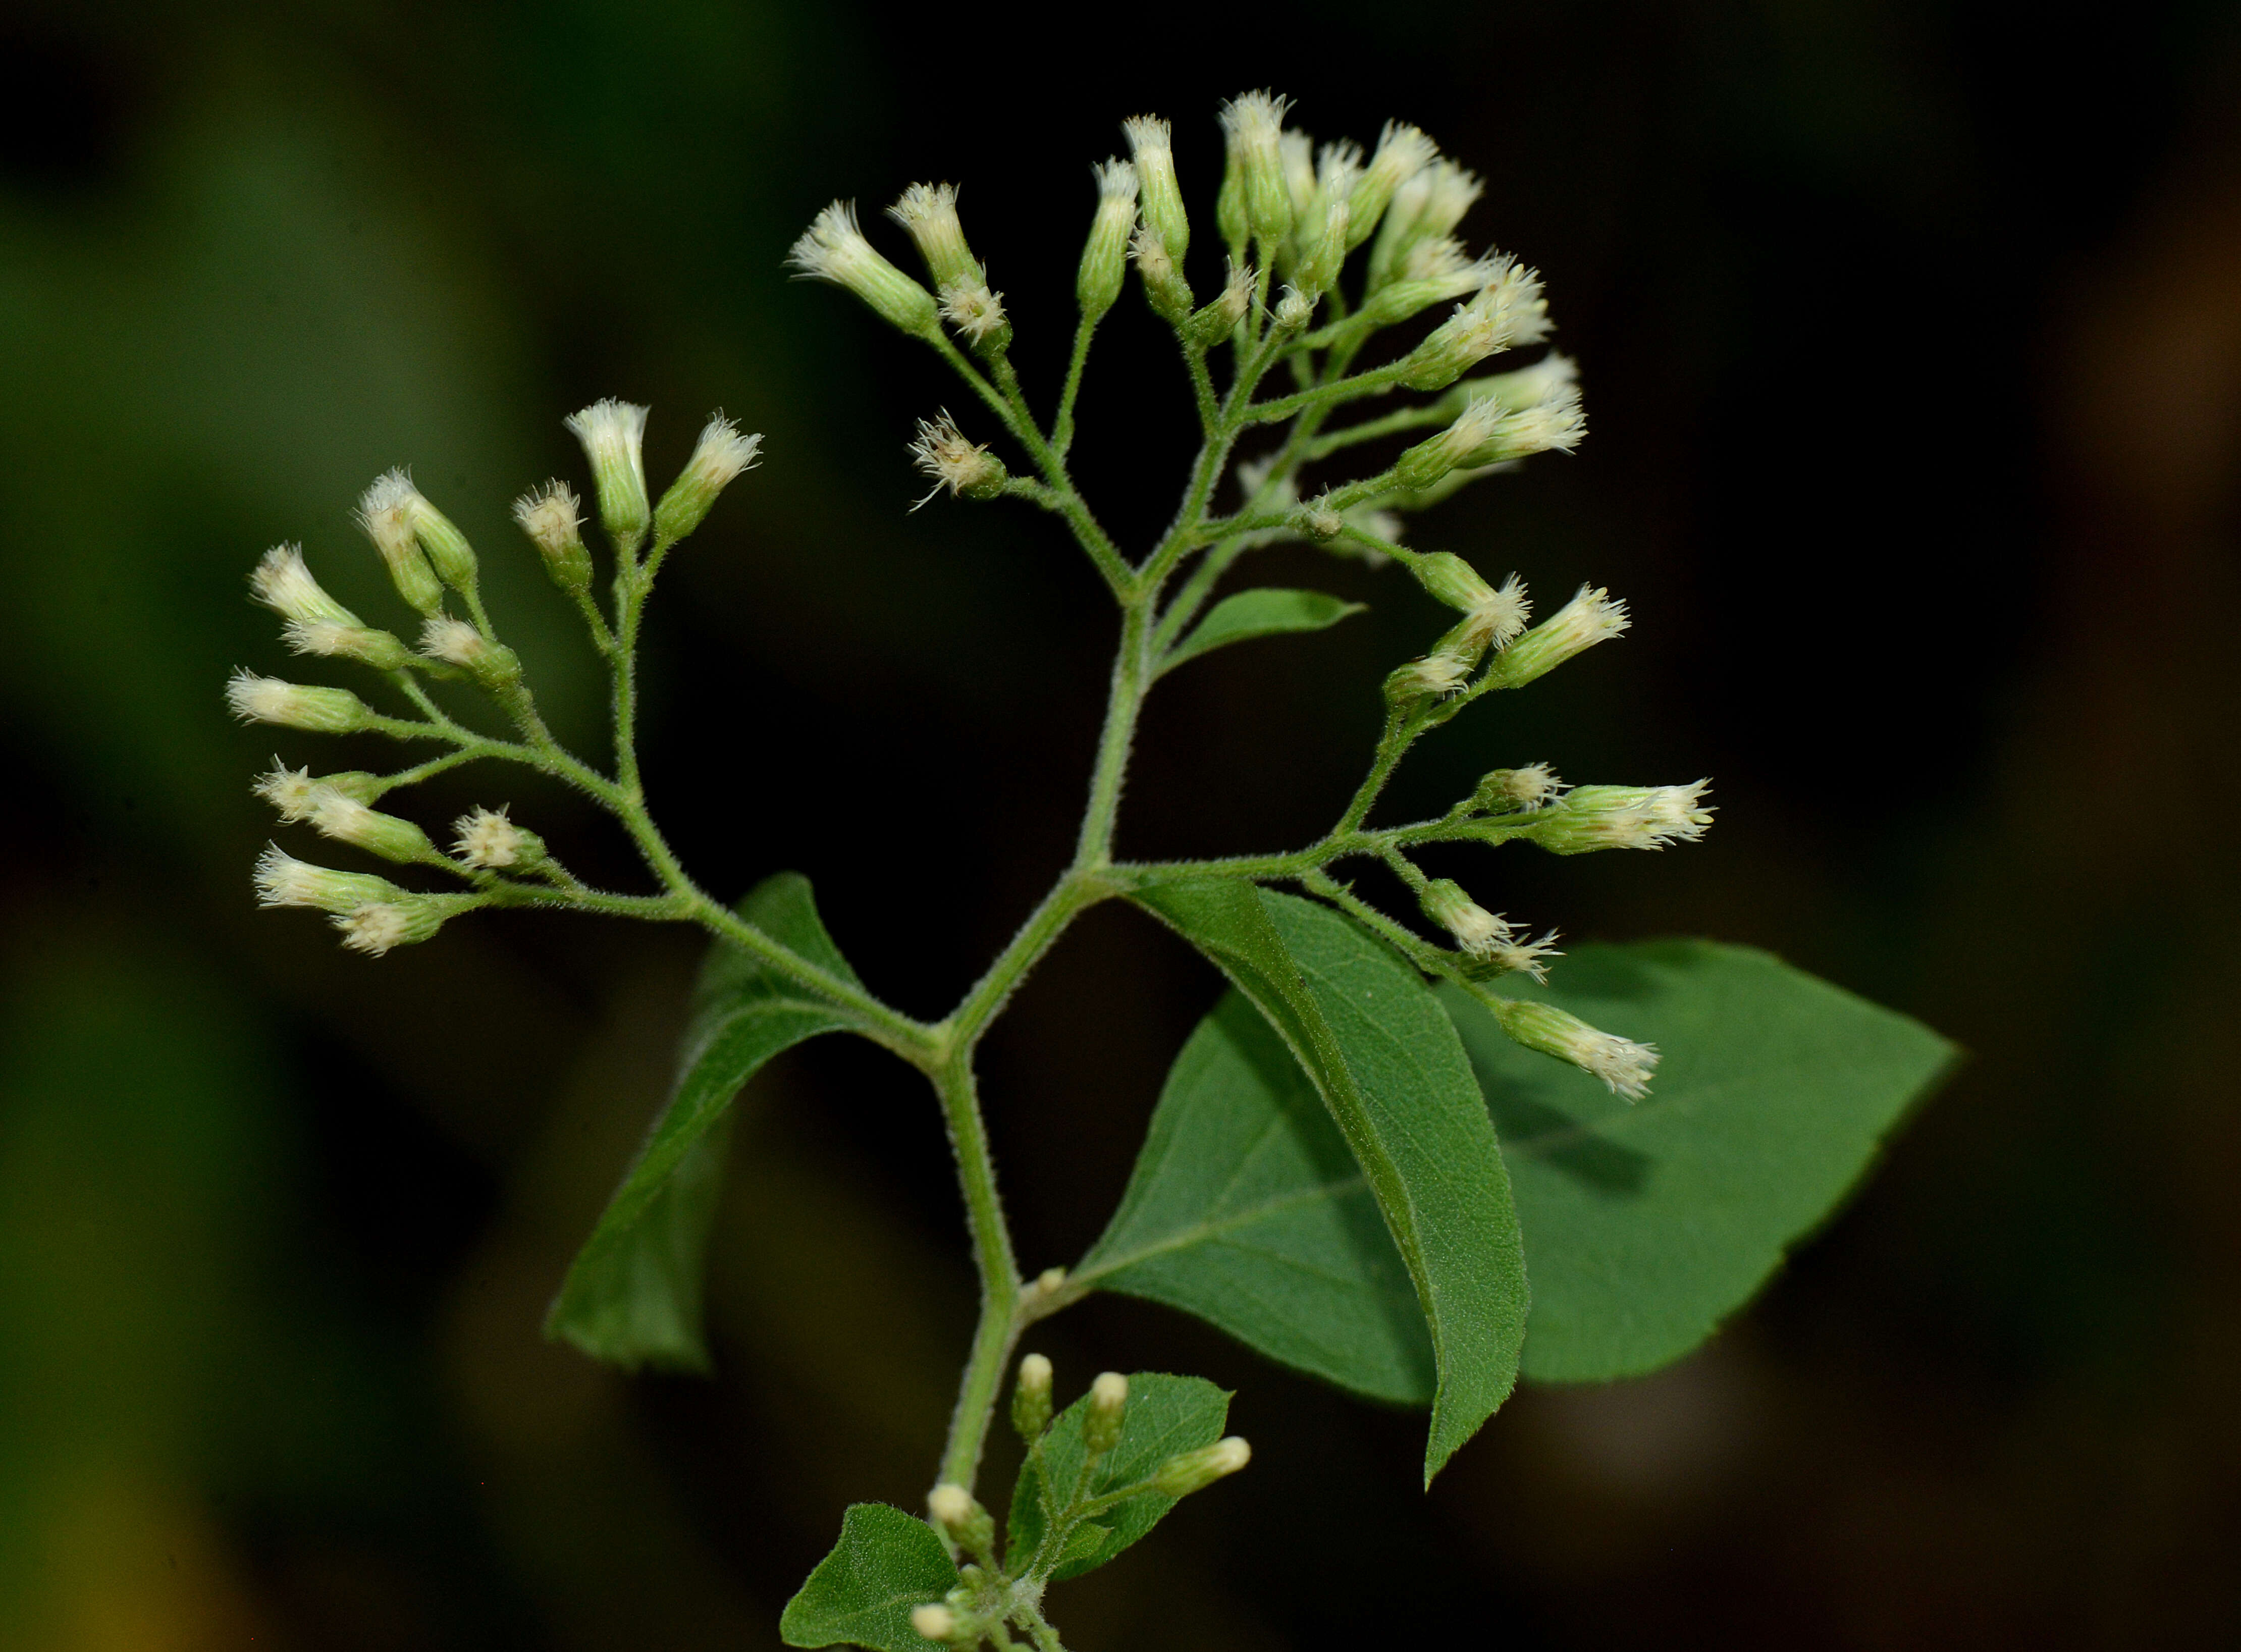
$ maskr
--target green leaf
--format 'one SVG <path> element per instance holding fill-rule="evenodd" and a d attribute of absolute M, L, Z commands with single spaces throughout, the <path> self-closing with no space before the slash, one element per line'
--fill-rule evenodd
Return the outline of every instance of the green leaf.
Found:
<path fill-rule="evenodd" d="M 848 1643 L 883 1652 L 925 1652 L 937 1646 L 911 1628 L 910 1613 L 915 1606 L 940 1601 L 960 1579 L 938 1536 L 925 1522 L 885 1504 L 856 1504 L 846 1509 L 840 1539 L 786 1607 L 780 1622 L 781 1638 L 789 1646 L 812 1649 Z"/>
<path fill-rule="evenodd" d="M 1169 650 L 1158 668 L 1161 674 L 1193 658 L 1229 644 L 1272 634 L 1319 631 L 1366 607 L 1318 591 L 1256 587 L 1233 594 L 1214 605 L 1189 633 Z"/>
<path fill-rule="evenodd" d="M 1200 1378 L 1141 1373 L 1131 1375 L 1120 1440 L 1098 1463 L 1081 1495 L 1085 1502 L 1144 1481 L 1174 1455 L 1212 1444 L 1222 1436 L 1231 1394 Z M 1006 1568 L 1017 1576 L 1072 1502 L 1087 1454 L 1082 1432 L 1091 1401 L 1087 1395 L 1053 1420 L 1039 1447 L 1024 1460 L 1013 1492 L 1008 1522 Z M 1177 1499 L 1147 1492 L 1098 1515 L 1098 1523 L 1111 1534 L 1100 1543 L 1088 1544 L 1080 1526 L 1069 1535 L 1048 1575 L 1054 1582 L 1077 1576 L 1106 1563 L 1146 1535 L 1174 1506 Z"/>
<path fill-rule="evenodd" d="M 1871 1004 L 1755 949 L 1688 940 L 1575 948 L 1546 988 L 1518 987 L 1516 995 L 1548 1000 L 1606 1031 L 1658 1045 L 1663 1055 L 1649 1097 L 1630 1107 L 1583 1073 L 1510 1043 L 1484 1007 L 1455 987 L 1443 990 L 1500 1127 L 1523 1227 L 1534 1294 L 1522 1368 L 1529 1378 L 1553 1381 L 1600 1381 L 1647 1372 L 1689 1352 L 1761 1287 L 1791 1244 L 1824 1219 L 1861 1175 L 1886 1133 L 1951 1065 L 1955 1047 L 1916 1021 Z"/>
<path fill-rule="evenodd" d="M 1435 1365 L 1422 1311 L 1363 1174 L 1299 1063 L 1250 1002 L 1234 991 L 1200 1024 L 1174 1061 L 1128 1187 L 1108 1227 L 1070 1276 L 1071 1281 L 1154 1300 L 1198 1314 L 1273 1359 L 1379 1400 L 1428 1405 L 1435 1389 Z"/>
<path fill-rule="evenodd" d="M 1174 927 L 1221 967 L 1268 1020 L 1314 1082 L 1362 1171 L 1412 1281 L 1429 1331 L 1438 1373 L 1426 1459 L 1426 1483 L 1512 1390 L 1529 1305 L 1522 1242 L 1499 1143 L 1453 1025 L 1417 972 L 1354 922 L 1322 906 L 1234 880 L 1184 880 L 1142 887 L 1132 897 Z"/>
<path fill-rule="evenodd" d="M 545 1321 L 545 1334 L 631 1369 L 645 1365 L 703 1372 L 710 1368 L 703 1327 L 704 1263 L 720 1181 L 731 1102 L 753 1074 L 773 1056 L 807 1038 L 845 1027 L 844 1020 L 737 947 L 719 940 L 705 962 L 681 1053 L 679 1073 L 672 1095 L 572 1268 Z M 740 901 L 740 917 L 811 960 L 853 982 L 857 979 L 819 920 L 808 880 L 791 872 L 768 878 Z"/>

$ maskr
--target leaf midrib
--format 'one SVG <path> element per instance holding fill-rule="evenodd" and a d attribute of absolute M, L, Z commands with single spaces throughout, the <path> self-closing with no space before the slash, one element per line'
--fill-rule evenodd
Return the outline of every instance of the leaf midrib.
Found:
<path fill-rule="evenodd" d="M 1292 1207 L 1342 1195 L 1368 1187 L 1366 1178 L 1359 1174 L 1334 1182 L 1323 1183 L 1251 1207 L 1232 1216 L 1197 1224 L 1161 1241 L 1075 1273 L 1071 1282 L 1086 1286 L 1151 1258 L 1213 1240 Z"/>

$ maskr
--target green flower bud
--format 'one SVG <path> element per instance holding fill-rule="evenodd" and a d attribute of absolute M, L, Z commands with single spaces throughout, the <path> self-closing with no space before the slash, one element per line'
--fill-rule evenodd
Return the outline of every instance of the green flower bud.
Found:
<path fill-rule="evenodd" d="M 404 863 L 441 861 L 424 831 L 414 822 L 377 811 L 337 787 L 314 785 L 304 804 L 304 814 L 313 826 L 323 834 L 391 860 Z"/>
<path fill-rule="evenodd" d="M 1123 122 L 1123 131 L 1130 144 L 1141 191 L 1141 211 L 1144 223 L 1161 238 L 1172 259 L 1180 264 L 1186 256 L 1189 237 L 1188 223 L 1174 164 L 1169 124 L 1164 119 L 1141 115 Z"/>
<path fill-rule="evenodd" d="M 1127 248 L 1135 221 L 1140 181 L 1135 166 L 1130 162 L 1110 158 L 1093 170 L 1099 186 L 1099 201 L 1077 275 L 1077 299 L 1082 317 L 1093 322 L 1101 318 L 1116 301 L 1124 279 Z"/>
<path fill-rule="evenodd" d="M 298 685 L 238 670 L 225 687 L 230 709 L 240 719 L 325 733 L 348 733 L 367 727 L 372 714 L 357 695 L 345 689 Z"/>
<path fill-rule="evenodd" d="M 1568 855 L 1614 848 L 1656 850 L 1675 841 L 1697 841 L 1709 826 L 1715 811 L 1701 802 L 1710 781 L 1702 779 L 1692 785 L 1646 787 L 1591 786 L 1575 787 L 1529 831 L 1533 840 L 1551 853 Z"/>
<path fill-rule="evenodd" d="M 1521 687 L 1589 648 L 1623 633 L 1631 625 L 1623 601 L 1612 601 L 1604 589 L 1582 585 L 1573 599 L 1555 614 L 1515 639 L 1496 657 L 1489 673 L 1498 687 Z"/>
<path fill-rule="evenodd" d="M 580 499 L 571 489 L 558 480 L 552 480 L 518 498 L 512 509 L 515 520 L 537 546 L 550 578 L 564 592 L 580 593 L 588 591 L 593 573 L 590 555 L 580 537 Z"/>
<path fill-rule="evenodd" d="M 1160 1466 L 1153 1476 L 1154 1489 L 1163 1495 L 1178 1498 L 1198 1491 L 1247 1466 L 1252 1457 L 1249 1444 L 1242 1437 L 1231 1436 L 1203 1448 L 1171 1457 Z"/>
<path fill-rule="evenodd" d="M 1031 1447 L 1041 1437 L 1049 1422 L 1052 1413 L 1053 1368 L 1050 1361 L 1042 1354 L 1031 1353 L 1020 1360 L 1011 1405 L 1011 1420 L 1022 1441 Z"/>
<path fill-rule="evenodd" d="M 1109 1371 L 1100 1374 L 1093 1382 L 1088 1411 L 1082 1426 L 1085 1449 L 1093 1459 L 1113 1450 L 1121 1436 L 1129 1384 L 1125 1375 Z"/>
<path fill-rule="evenodd" d="M 985 268 L 973 256 L 965 238 L 957 209 L 958 192 L 955 186 L 946 183 L 936 185 L 914 183 L 888 211 L 888 215 L 906 230 L 927 266 L 937 291 L 953 286 L 969 286 L 985 283 Z"/>
<path fill-rule="evenodd" d="M 646 535 L 650 514 L 641 451 L 648 408 L 608 398 L 572 414 L 564 423 L 583 447 L 592 471 L 602 524 L 619 554 L 633 555 Z"/>
<path fill-rule="evenodd" d="M 1568 1062 L 1604 1082 L 1611 1092 L 1632 1101 L 1648 1094 L 1649 1081 L 1660 1058 L 1656 1047 L 1602 1032 L 1569 1013 L 1545 1003 L 1482 997 L 1505 1033 L 1516 1043 Z"/>
<path fill-rule="evenodd" d="M 931 338 L 937 325 L 938 308 L 933 296 L 878 253 L 860 232 L 853 203 L 835 201 L 821 213 L 794 244 L 787 260 L 804 277 L 828 281 L 850 290 L 889 323 L 914 336 Z"/>
<path fill-rule="evenodd" d="M 340 872 L 301 861 L 269 845 L 256 864 L 254 881 L 260 906 L 269 907 L 307 907 L 341 914 L 369 903 L 405 900 L 406 892 L 378 875 Z"/>
<path fill-rule="evenodd" d="M 393 469 L 378 478 L 363 494 L 356 518 L 380 555 L 398 592 L 408 605 L 425 615 L 441 605 L 444 588 L 422 549 L 416 530 L 414 504 L 419 496 L 403 470 Z"/>
<path fill-rule="evenodd" d="M 656 544 L 671 545 L 690 534 L 704 520 L 721 491 L 754 464 L 762 438 L 759 434 L 739 435 L 735 423 L 719 412 L 711 415 L 684 470 L 664 494 L 653 515 Z"/>
<path fill-rule="evenodd" d="M 1368 239 L 1379 223 L 1399 187 L 1415 177 L 1436 158 L 1436 148 L 1418 128 L 1404 123 L 1388 122 L 1382 133 L 1374 157 L 1355 183 L 1350 197 L 1347 243 L 1349 251 Z"/>
<path fill-rule="evenodd" d="M 1276 248 L 1288 237 L 1293 225 L 1293 204 L 1283 171 L 1280 139 L 1282 120 L 1289 102 L 1262 90 L 1247 93 L 1225 105 L 1221 113 L 1231 162 L 1238 171 L 1249 229 L 1269 249 Z"/>

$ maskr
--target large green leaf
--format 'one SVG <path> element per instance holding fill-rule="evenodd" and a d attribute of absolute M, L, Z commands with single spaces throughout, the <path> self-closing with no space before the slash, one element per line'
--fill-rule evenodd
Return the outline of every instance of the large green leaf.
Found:
<path fill-rule="evenodd" d="M 1162 659 L 1159 669 L 1162 673 L 1193 658 L 1229 644 L 1272 634 L 1318 631 L 1366 608 L 1318 591 L 1280 588 L 1255 588 L 1234 593 L 1216 605 Z"/>
<path fill-rule="evenodd" d="M 1511 1043 L 1485 1009 L 1457 988 L 1442 989 L 1498 1123 L 1524 1232 L 1534 1296 L 1522 1366 L 1529 1378 L 1555 1381 L 1599 1381 L 1645 1372 L 1687 1354 L 1757 1290 L 1794 1241 L 1824 1219 L 1865 1169 L 1884 1134 L 1950 1066 L 1954 1047 L 1919 1023 L 1859 999 L 1760 951 L 1696 940 L 1576 947 L 1546 987 L 1514 989 L 1561 1006 L 1603 1030 L 1658 1045 L 1663 1056 L 1649 1097 L 1631 1107 L 1585 1073 Z"/>
<path fill-rule="evenodd" d="M 1435 1389 L 1435 1367 L 1422 1311 L 1365 1178 L 1301 1067 L 1250 1001 L 1233 991 L 1200 1025 L 1175 1059 L 1127 1192 L 1106 1231 L 1072 1274 L 1071 1281 L 1152 1299 L 1198 1314 L 1274 1359 L 1375 1398 L 1428 1405 Z"/>
<path fill-rule="evenodd" d="M 1230 1394 L 1203 1379 L 1142 1372 L 1131 1376 L 1120 1439 L 1099 1461 L 1081 1495 L 1089 1500 L 1146 1480 L 1172 1455 L 1214 1443 L 1223 1434 Z M 1082 1433 L 1091 1401 L 1087 1395 L 1054 1419 L 1040 1444 L 1023 1461 L 1011 1502 L 1006 1560 L 1007 1568 L 1018 1575 L 1072 1500 L 1087 1454 Z M 1088 1526 L 1076 1528 L 1049 1576 L 1060 1582 L 1102 1566 L 1144 1535 L 1175 1505 L 1175 1498 L 1148 1493 L 1121 1503 L 1096 1520 L 1103 1537 Z"/>
<path fill-rule="evenodd" d="M 1508 1396 L 1515 1382 L 1529 1304 L 1522 1241 L 1497 1139 L 1453 1025 L 1415 970 L 1352 921 L 1324 906 L 1234 880 L 1183 880 L 1143 886 L 1132 897 L 1174 927 L 1217 964 L 1268 1020 L 1317 1087 L 1363 1173 L 1414 1285 L 1429 1330 L 1438 1374 L 1426 1457 L 1426 1482 Z"/>
<path fill-rule="evenodd" d="M 940 1539 L 926 1522 L 886 1504 L 857 1504 L 846 1509 L 840 1539 L 788 1603 L 781 1617 L 780 1634 L 786 1645 L 807 1649 L 846 1644 L 873 1649 L 874 1652 L 927 1652 L 937 1646 L 911 1628 L 910 1613 L 915 1606 L 941 1601 L 960 1578 Z"/>
<path fill-rule="evenodd" d="M 810 1037 L 845 1027 L 844 1020 L 736 947 L 719 940 L 711 950 L 697 987 L 674 1090 L 572 1268 L 546 1319 L 545 1333 L 631 1369 L 644 1365 L 699 1371 L 709 1368 L 703 1324 L 704 1261 L 719 1185 L 730 1104 L 748 1079 L 775 1054 Z M 766 880 L 739 903 L 740 917 L 803 956 L 852 982 L 857 979 L 820 923 L 807 880 L 790 872 Z"/>

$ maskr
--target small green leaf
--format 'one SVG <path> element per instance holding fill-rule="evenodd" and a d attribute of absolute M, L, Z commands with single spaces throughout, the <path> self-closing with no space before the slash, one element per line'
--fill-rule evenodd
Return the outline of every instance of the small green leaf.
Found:
<path fill-rule="evenodd" d="M 1091 1500 L 1146 1480 L 1172 1455 L 1213 1443 L 1222 1436 L 1230 1394 L 1201 1379 L 1146 1373 L 1131 1375 L 1120 1440 L 1097 1464 L 1081 1496 Z M 1054 1418 L 1037 1449 L 1028 1453 L 1015 1485 L 1010 1510 L 1006 1558 L 1007 1568 L 1017 1575 L 1072 1502 L 1086 1455 L 1082 1430 L 1090 1403 L 1087 1395 Z M 1053 1581 L 1063 1581 L 1102 1566 L 1143 1536 L 1173 1508 L 1177 1499 L 1150 1493 L 1127 1501 L 1097 1517 L 1110 1536 L 1086 1549 L 1078 1527 L 1047 1571 Z"/>
<path fill-rule="evenodd" d="M 1090 1568 L 1085 1564 L 1102 1548 L 1110 1535 L 1110 1528 L 1085 1521 L 1075 1527 L 1064 1543 L 1056 1570 L 1067 1576 L 1076 1575 Z"/>
<path fill-rule="evenodd" d="M 846 1509 L 840 1539 L 786 1607 L 779 1626 L 786 1644 L 804 1649 L 848 1643 L 882 1652 L 926 1652 L 937 1646 L 911 1628 L 910 1615 L 915 1606 L 941 1601 L 960 1577 L 938 1536 L 925 1522 L 885 1504 L 856 1504 Z"/>
<path fill-rule="evenodd" d="M 1413 1282 L 1429 1331 L 1439 1374 L 1425 1461 L 1428 1481 L 1506 1399 L 1515 1383 L 1528 1306 L 1522 1246 L 1500 1147 L 1454 1027 L 1417 972 L 1357 925 L 1326 906 L 1237 881 L 1197 879 L 1145 886 L 1132 897 L 1174 927 L 1222 969 L 1268 1020 L 1314 1082 L 1362 1171 Z"/>
<path fill-rule="evenodd" d="M 1161 674 L 1201 654 L 1232 643 L 1272 634 L 1319 631 L 1366 607 L 1318 591 L 1256 587 L 1233 594 L 1214 605 L 1189 633 L 1169 650 L 1158 668 Z"/>
<path fill-rule="evenodd" d="M 1916 1021 L 1868 1002 L 1754 949 L 1686 940 L 1575 948 L 1547 987 L 1513 990 L 1559 1005 L 1605 1031 L 1657 1045 L 1663 1055 L 1649 1097 L 1630 1107 L 1584 1073 L 1509 1042 L 1487 1010 L 1456 988 L 1442 989 L 1500 1127 L 1523 1228 L 1534 1295 L 1522 1366 L 1528 1377 L 1548 1381 L 1602 1381 L 1649 1371 L 1685 1354 L 1756 1293 L 1793 1242 L 1823 1220 L 1859 1178 L 1885 1134 L 1951 1065 L 1955 1047 Z"/>
<path fill-rule="evenodd" d="M 753 1074 L 773 1056 L 805 1039 L 845 1027 L 845 1020 L 735 946 L 719 940 L 703 966 L 672 1094 L 572 1268 L 545 1321 L 545 1334 L 631 1369 L 645 1365 L 704 1372 L 710 1367 L 703 1328 L 704 1264 L 720 1180 L 731 1102 Z M 799 953 L 852 982 L 857 978 L 822 927 L 806 879 L 782 873 L 757 886 L 739 905 L 739 916 Z"/>
<path fill-rule="evenodd" d="M 1435 1389 L 1435 1366 L 1422 1311 L 1363 1174 L 1299 1063 L 1248 1000 L 1233 991 L 1200 1025 L 1174 1060 L 1126 1194 L 1105 1233 L 1070 1276 L 1072 1282 L 1142 1296 L 1198 1314 L 1273 1359 L 1377 1399 L 1428 1405 Z"/>

